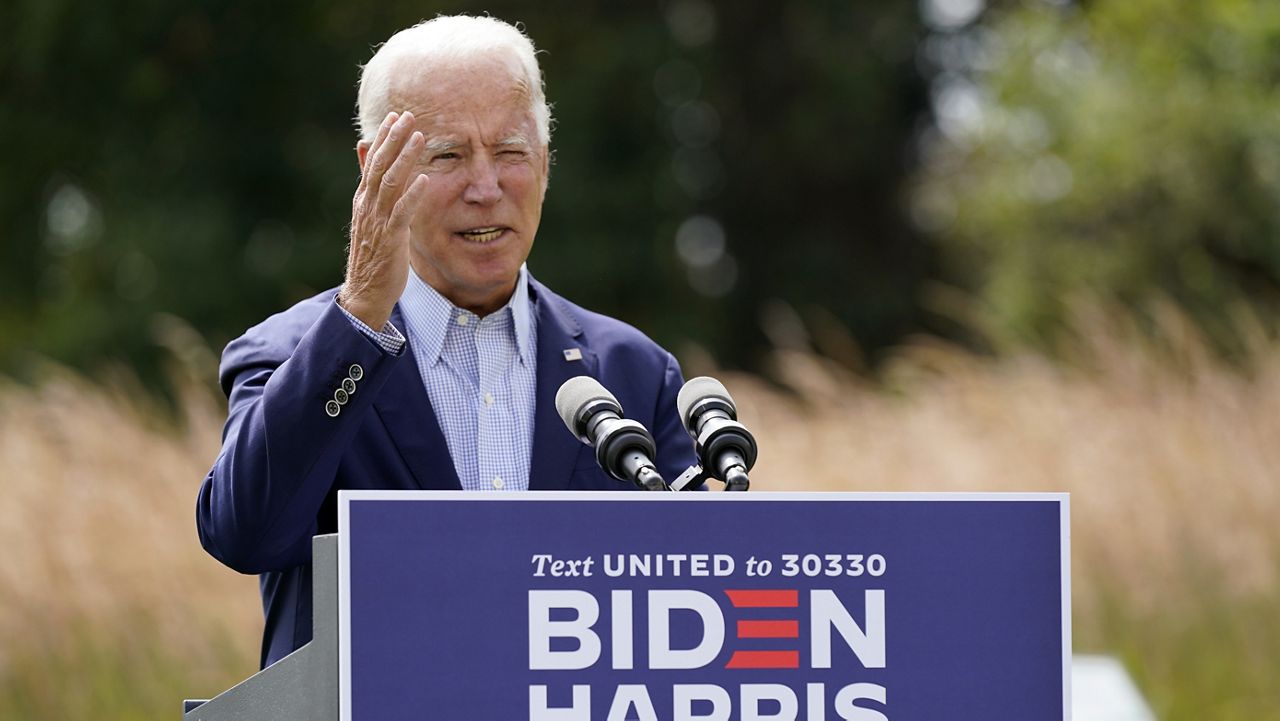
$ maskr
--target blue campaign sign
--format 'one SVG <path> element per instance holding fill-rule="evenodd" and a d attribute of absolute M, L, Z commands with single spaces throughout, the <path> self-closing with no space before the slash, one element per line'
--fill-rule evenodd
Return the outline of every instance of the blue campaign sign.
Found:
<path fill-rule="evenodd" d="M 385 720 L 676 721 L 1045 721 L 1069 718 L 1070 618 L 1068 501 L 1065 494 L 492 493 L 340 491 L 340 708 L 343 721 Z"/>

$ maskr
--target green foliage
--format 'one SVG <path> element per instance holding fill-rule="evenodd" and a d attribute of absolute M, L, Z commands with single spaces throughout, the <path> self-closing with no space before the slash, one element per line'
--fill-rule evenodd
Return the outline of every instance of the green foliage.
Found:
<path fill-rule="evenodd" d="M 184 698 L 207 698 L 225 690 L 257 670 L 257 657 L 248 657 L 229 641 L 229 630 L 220 635 L 209 634 L 199 639 L 165 639 L 145 623 L 132 624 L 136 619 L 120 619 L 112 628 L 92 628 L 86 624 L 77 629 L 59 629 L 63 640 L 42 650 L 16 644 L 6 650 L 5 668 L 0 675 L 0 719 L 98 719 L 102 721 L 142 721 L 146 719 L 179 719 Z"/>
<path fill-rule="evenodd" d="M 1274 305 L 1280 286 L 1280 85 L 1280 6 L 1268 0 L 1097 0 L 1077 6 L 1024 1 L 992 16 L 985 26 L 949 40 L 974 50 L 935 82 L 941 132 L 925 140 L 921 183 L 914 197 L 917 220 L 938 233 L 955 277 L 977 289 L 999 340 L 1045 340 L 1060 329 L 1066 298 L 1083 291 L 1139 303 L 1155 291 L 1174 297 L 1214 332 L 1230 304 L 1247 299 L 1261 306 Z"/>
<path fill-rule="evenodd" d="M 630 320 L 669 345 L 696 338 L 727 359 L 745 359 L 764 342 L 756 328 L 759 308 L 772 298 L 831 307 L 866 345 L 883 346 L 914 324 L 913 295 L 927 261 L 893 198 L 903 177 L 911 122 L 925 99 L 912 60 L 916 23 L 911 6 L 860 0 L 813 0 L 784 4 L 694 0 L 642 3 L 498 1 L 267 3 L 232 0 L 173 3 L 144 0 L 85 4 L 54 0 L 15 0 L 0 10 L 0 132 L 9 139 L 0 191 L 0 368 L 17 373 L 31 352 L 84 366 L 105 358 L 126 359 L 145 373 L 159 356 L 153 326 L 158 311 L 188 320 L 216 348 L 266 315 L 341 281 L 351 197 L 358 178 L 352 124 L 357 68 L 390 33 L 438 13 L 485 11 L 523 24 L 539 46 L 556 117 L 555 163 L 541 231 L 530 264 L 535 273 L 581 303 Z M 685 261 L 676 251 L 678 229 L 695 215 L 713 218 L 724 235 L 687 233 Z"/>
<path fill-rule="evenodd" d="M 1100 638 L 1090 633 L 1083 639 L 1077 636 L 1074 646 L 1079 654 L 1091 649 L 1120 656 L 1157 717 L 1163 721 L 1255 721 L 1275 718 L 1280 708 L 1280 690 L 1274 682 L 1280 670 L 1280 622 L 1276 621 L 1274 591 L 1261 598 L 1233 598 L 1209 582 L 1193 600 L 1179 599 L 1165 608 L 1142 611 L 1115 605 L 1103 610 L 1096 622 L 1101 630 Z"/>
<path fill-rule="evenodd" d="M 0 353 L 12 365 L 19 350 L 31 350 L 81 364 L 104 357 L 153 360 L 150 322 L 159 309 L 176 313 L 223 341 L 251 316 L 341 278 L 343 214 L 355 169 L 347 124 L 351 103 L 329 90 L 336 83 L 348 87 L 360 42 L 340 49 L 320 42 L 293 53 L 296 38 L 330 28 L 367 27 L 353 11 L 308 12 L 294 4 L 215 3 L 178 5 L 156 2 L 92 4 L 25 2 L 14 8 L 0 70 L 8 96 L 0 126 L 7 137 L 17 138 L 0 181 L 0 215 L 8 238 L 2 250 Z"/>

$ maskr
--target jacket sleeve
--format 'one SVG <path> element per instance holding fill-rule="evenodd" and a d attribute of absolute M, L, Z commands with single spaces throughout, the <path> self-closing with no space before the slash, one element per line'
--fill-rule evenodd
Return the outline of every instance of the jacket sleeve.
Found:
<path fill-rule="evenodd" d="M 245 574 L 281 570 L 309 562 L 319 510 L 332 488 L 340 462 L 378 391 L 402 356 L 386 353 L 349 322 L 335 302 L 329 302 L 308 327 L 301 320 L 291 325 L 288 313 L 252 329 L 225 349 L 219 374 L 229 404 L 221 451 L 200 489 L 197 501 L 197 527 L 202 546 L 222 563 Z M 334 397 L 346 378 L 355 389 L 340 406 Z"/>

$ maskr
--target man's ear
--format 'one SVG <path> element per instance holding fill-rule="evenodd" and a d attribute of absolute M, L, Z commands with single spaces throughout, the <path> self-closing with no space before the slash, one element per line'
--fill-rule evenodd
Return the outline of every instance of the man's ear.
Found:
<path fill-rule="evenodd" d="M 365 166 L 365 161 L 371 145 L 368 141 L 360 140 L 357 144 L 356 149 L 359 166 L 362 173 Z"/>

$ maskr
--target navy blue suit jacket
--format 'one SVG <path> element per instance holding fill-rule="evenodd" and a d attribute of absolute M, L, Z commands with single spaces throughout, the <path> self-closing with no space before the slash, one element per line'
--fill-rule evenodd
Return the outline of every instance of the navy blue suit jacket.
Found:
<path fill-rule="evenodd" d="M 221 562 L 242 573 L 259 574 L 265 620 L 261 663 L 265 668 L 312 638 L 311 537 L 336 531 L 336 502 L 338 489 L 462 489 L 410 348 L 395 357 L 385 353 L 352 325 L 335 303 L 333 288 L 268 319 L 226 346 L 219 376 L 230 403 L 221 452 L 199 490 L 196 522 L 202 546 Z M 596 464 L 592 450 L 569 433 L 555 412 L 554 395 L 564 381 L 579 374 L 595 377 L 619 399 L 626 416 L 644 424 L 655 435 L 659 470 L 669 482 L 695 461 L 693 447 L 678 418 L 674 401 L 683 381 L 676 359 L 633 327 L 576 306 L 530 278 L 530 290 L 537 326 L 537 385 L 530 490 L 623 490 L 629 487 L 605 474 Z M 354 363 L 364 370 L 356 391 L 335 418 L 324 409 Z M 567 359 L 565 349 L 580 349 L 581 359 Z M 405 329 L 397 307 L 391 320 Z"/>

